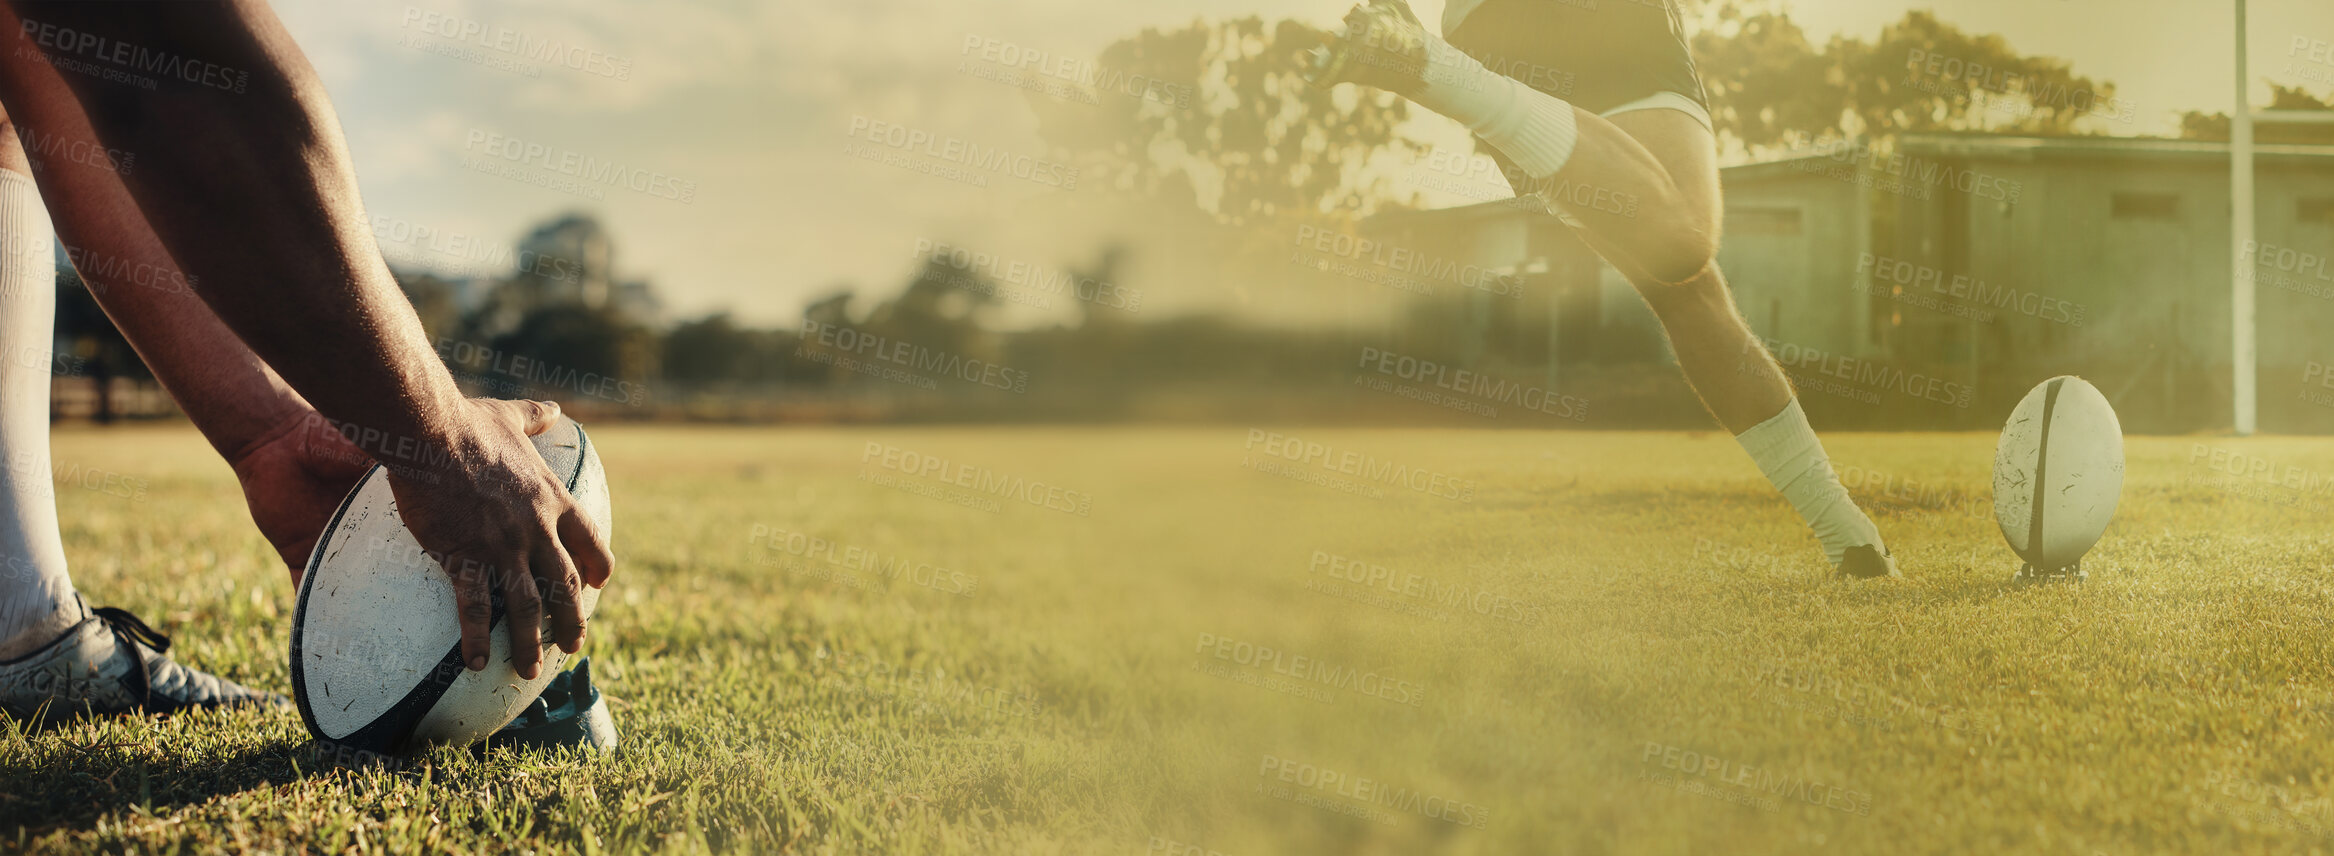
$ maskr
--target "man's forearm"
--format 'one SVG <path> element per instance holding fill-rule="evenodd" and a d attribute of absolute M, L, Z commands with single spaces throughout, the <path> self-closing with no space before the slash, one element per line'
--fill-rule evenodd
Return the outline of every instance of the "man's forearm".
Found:
<path fill-rule="evenodd" d="M 377 457 L 415 454 L 440 438 L 462 404 L 460 391 L 433 352 L 364 225 L 352 170 L 334 116 L 311 69 L 273 15 L 259 4 L 151 4 L 128 16 L 107 4 L 16 3 L 4 9 L 1 95 L 21 125 L 51 139 L 82 140 L 131 157 L 130 168 L 102 168 L 78 162 L 53 165 L 43 180 L 65 191 L 51 203 L 59 231 L 70 246 L 122 230 L 128 217 L 142 217 L 166 254 L 197 279 L 192 289 L 226 326 L 321 413 L 385 438 L 364 451 Z M 41 58 L 64 49 L 41 36 L 49 28 L 65 28 L 219 65 L 249 76 L 240 93 L 184 83 L 152 91 L 64 73 Z M 250 375 L 231 365 L 223 370 L 248 382 Z"/>

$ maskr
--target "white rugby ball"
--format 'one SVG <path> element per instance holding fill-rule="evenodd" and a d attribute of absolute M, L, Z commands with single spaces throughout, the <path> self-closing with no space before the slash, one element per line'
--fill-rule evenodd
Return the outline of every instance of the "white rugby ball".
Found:
<path fill-rule="evenodd" d="M 2125 467 L 2122 434 L 2118 418 L 2106 398 L 2093 385 L 2075 376 L 2060 376 L 2044 382 L 2029 392 L 2014 410 L 2000 437 L 1994 468 L 1994 504 L 1998 525 L 2014 551 L 2036 570 L 2056 572 L 2070 568 L 2102 537 L 2118 505 Z"/>
<path fill-rule="evenodd" d="M 450 575 L 422 550 L 399 517 L 387 478 L 376 464 L 344 500 L 312 553 L 301 582 L 290 646 L 294 698 L 307 728 L 316 738 L 350 749 L 384 753 L 406 752 L 429 744 L 468 745 L 506 725 L 537 697 L 565 661 L 545 620 L 540 676 L 532 681 L 521 678 L 512 666 L 504 604 L 499 584 L 492 585 L 494 615 L 489 664 L 483 671 L 470 672 L 462 664 L 454 588 Z M 563 416 L 550 430 L 531 438 L 536 449 L 605 538 L 612 537 L 610 502 L 601 461 L 580 426 Z M 581 610 L 588 618 L 596 605 L 599 589 L 582 586 Z"/>

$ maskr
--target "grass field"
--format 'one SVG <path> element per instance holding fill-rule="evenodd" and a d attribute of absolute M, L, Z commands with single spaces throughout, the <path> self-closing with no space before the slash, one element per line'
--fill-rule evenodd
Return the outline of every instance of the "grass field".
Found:
<path fill-rule="evenodd" d="M 87 723 L 33 736 L 0 730 L 0 849 L 616 852 L 643 849 L 826 853 L 1632 853 L 2301 852 L 2334 849 L 2334 686 L 2328 520 L 2334 440 L 2133 438 L 2122 510 L 2080 587 L 2009 588 L 2016 566 L 1989 516 L 1990 435 L 1849 435 L 1830 440 L 1845 477 L 1878 512 L 1909 577 L 1901 583 L 1836 583 L 1794 518 L 1725 435 L 1285 429 L 1300 441 L 1366 457 L 1356 476 L 1297 461 L 1272 469 L 1250 429 L 695 429 L 612 427 L 597 431 L 616 494 L 618 568 L 588 646 L 628 742 L 616 758 L 439 753 L 416 771 L 315 771 L 298 756 L 305 734 L 294 712 Z M 144 428 L 59 435 L 60 500 L 75 577 L 93 604 L 127 606 L 175 637 L 179 658 L 284 691 L 288 577 L 249 527 L 229 474 L 187 429 Z M 979 486 L 1015 478 L 1059 488 L 998 497 Z M 1405 484 L 1371 479 L 1382 463 L 1426 472 Z"/>

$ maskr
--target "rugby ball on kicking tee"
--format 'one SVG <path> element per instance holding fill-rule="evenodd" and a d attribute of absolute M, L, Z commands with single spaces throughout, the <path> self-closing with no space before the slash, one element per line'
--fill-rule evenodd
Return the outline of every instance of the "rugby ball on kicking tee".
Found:
<path fill-rule="evenodd" d="M 310 557 L 301 581 L 290 646 L 293 695 L 305 724 L 314 737 L 346 749 L 388 754 L 408 752 L 432 744 L 468 745 L 488 736 L 522 712 L 560 671 L 566 655 L 553 643 L 547 615 L 539 677 L 529 682 L 512 667 L 504 604 L 499 585 L 494 587 L 490 661 L 484 670 L 470 673 L 462 663 L 454 586 L 447 572 L 421 549 L 400 518 L 385 472 L 376 464 L 344 500 Z M 553 427 L 531 439 L 536 450 L 605 538 L 612 533 L 609 495 L 602 463 L 581 427 L 563 415 Z M 589 617 L 600 590 L 583 585 L 580 609 Z"/>
<path fill-rule="evenodd" d="M 2029 392 L 2014 410 L 2000 437 L 1994 468 L 1994 501 L 1997 523 L 2013 550 L 2036 570 L 2056 572 L 2070 568 L 2104 535 L 2118 504 L 2125 470 L 2123 439 L 2118 418 L 2104 395 L 2080 377 L 2062 376 L 2047 380 Z"/>

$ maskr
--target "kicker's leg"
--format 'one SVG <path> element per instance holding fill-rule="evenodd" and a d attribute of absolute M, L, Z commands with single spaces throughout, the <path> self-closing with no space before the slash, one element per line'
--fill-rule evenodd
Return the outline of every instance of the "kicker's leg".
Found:
<path fill-rule="evenodd" d="M 1627 275 L 1659 319 L 1687 380 L 1714 417 L 1731 432 L 1769 481 L 1810 526 L 1832 564 L 1857 576 L 1894 575 L 1893 564 L 1877 529 L 1840 484 L 1784 373 L 1742 318 L 1716 262 L 1706 262 L 1699 274 L 1682 281 L 1669 281 L 1622 258 L 1613 262 Z M 1664 167 L 1684 204 L 1683 210 L 1650 213 L 1651 217 L 1707 217 L 1714 224 L 1722 207 L 1712 135 L 1697 119 L 1680 111 L 1655 109 L 1615 114 L 1609 121 L 1633 135 Z M 1591 245 L 1613 259 L 1606 234 L 1582 230 Z"/>

